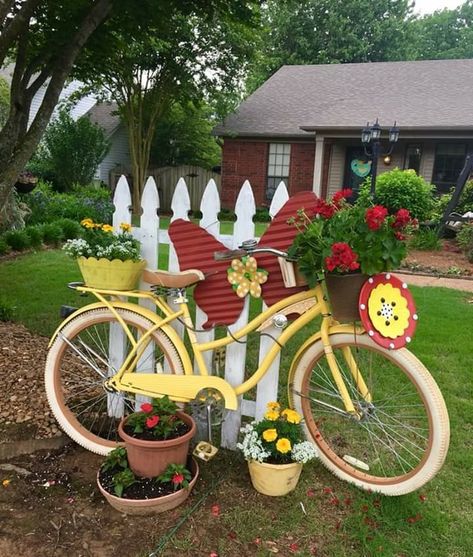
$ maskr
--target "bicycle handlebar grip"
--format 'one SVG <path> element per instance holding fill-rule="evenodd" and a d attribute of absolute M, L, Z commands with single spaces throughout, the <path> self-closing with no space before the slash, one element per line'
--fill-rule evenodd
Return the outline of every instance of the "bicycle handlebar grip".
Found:
<path fill-rule="evenodd" d="M 240 249 L 236 249 L 234 250 L 230 250 L 220 251 L 214 252 L 214 259 L 217 261 L 225 260 L 243 256 L 247 254 L 248 253 L 244 250 Z"/>

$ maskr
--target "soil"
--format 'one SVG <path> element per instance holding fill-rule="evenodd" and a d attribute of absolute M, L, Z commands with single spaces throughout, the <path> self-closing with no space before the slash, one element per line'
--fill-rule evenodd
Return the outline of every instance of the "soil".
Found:
<path fill-rule="evenodd" d="M 0 557 L 108 557 L 112 555 L 123 557 L 147 556 L 160 542 L 164 549 L 154 554 L 166 556 L 206 557 L 219 547 L 219 539 L 231 540 L 233 550 L 227 550 L 225 557 L 250 557 L 267 549 L 267 554 L 275 553 L 276 541 L 241 543 L 218 517 L 218 506 L 230 513 L 234 507 L 256 509 L 264 503 L 264 508 L 276 516 L 280 511 L 280 501 L 261 497 L 251 489 L 242 458 L 222 449 L 217 456 L 218 463 L 202 464 L 200 477 L 192 494 L 181 507 L 155 517 L 127 517 L 112 509 L 101 496 L 96 486 L 96 476 L 103 459 L 70 442 L 65 448 L 50 452 L 41 451 L 0 463 Z M 21 325 L 0 322 L 0 379 L 4 387 L 0 390 L 0 442 L 37 437 L 52 437 L 62 435 L 49 410 L 44 392 L 43 372 L 48 340 L 30 333 Z M 456 269 L 464 276 L 473 276 L 473 265 L 446 240 L 443 252 L 412 252 L 408 259 L 409 269 L 434 270 L 436 274 L 458 275 Z M 320 524 L 330 527 L 333 536 L 347 510 L 338 509 L 324 499 L 331 476 L 319 466 L 304 499 L 304 505 L 317 504 Z M 277 541 L 280 556 L 292 555 L 287 549 L 293 538 L 287 536 Z M 166 538 L 182 517 L 179 533 L 181 544 Z M 322 533 L 316 541 L 318 557 L 331 555 L 323 550 L 324 538 Z M 220 481 L 216 486 L 212 474 L 222 473 Z"/>
<path fill-rule="evenodd" d="M 447 239 L 442 241 L 442 249 L 438 251 L 431 251 L 411 250 L 402 267 L 417 272 L 423 272 L 435 275 L 443 275 L 451 277 L 460 276 L 473 276 L 473 262 L 469 262 L 459 248 L 454 240 Z"/>

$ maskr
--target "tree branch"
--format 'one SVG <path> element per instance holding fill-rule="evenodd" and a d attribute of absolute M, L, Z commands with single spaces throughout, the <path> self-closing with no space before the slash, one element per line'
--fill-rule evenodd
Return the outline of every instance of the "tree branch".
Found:
<path fill-rule="evenodd" d="M 13 45 L 25 24 L 29 21 L 34 11 L 39 4 L 41 0 L 26 0 L 22 7 L 5 26 L 5 17 L 3 20 L 0 38 L 0 66 L 3 66 L 6 54 Z M 2 6 L 1 11 L 11 8 L 11 6 L 6 6 Z"/>

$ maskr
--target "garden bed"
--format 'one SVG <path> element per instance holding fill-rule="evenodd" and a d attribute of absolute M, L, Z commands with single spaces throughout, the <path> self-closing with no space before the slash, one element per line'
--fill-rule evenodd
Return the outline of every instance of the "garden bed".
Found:
<path fill-rule="evenodd" d="M 469 262 L 453 240 L 442 240 L 442 249 L 438 251 L 432 251 L 410 250 L 408 256 L 402 267 L 414 272 L 425 273 L 437 276 L 473 276 L 473 263 Z"/>

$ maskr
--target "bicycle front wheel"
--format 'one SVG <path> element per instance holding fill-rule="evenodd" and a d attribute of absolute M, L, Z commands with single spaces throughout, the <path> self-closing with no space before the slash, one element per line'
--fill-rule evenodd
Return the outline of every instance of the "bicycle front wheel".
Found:
<path fill-rule="evenodd" d="M 449 422 L 447 410 L 438 386 L 422 363 L 406 349 L 389 351 L 375 344 L 367 335 L 356 336 L 352 334 L 338 333 L 330 336 L 332 349 L 350 396 L 358 413 L 357 417 L 347 413 L 329 367 L 321 341 L 316 342 L 305 351 L 296 366 L 291 393 L 293 405 L 303 416 L 306 433 L 318 448 L 320 459 L 327 468 L 340 478 L 365 489 L 389 495 L 401 495 L 419 488 L 431 479 L 441 468 L 447 453 L 449 441 Z M 362 375 L 372 399 L 366 401 L 359 391 L 358 375 Z M 347 362 L 352 358 L 351 369 Z"/>
<path fill-rule="evenodd" d="M 82 313 L 61 328 L 48 353 L 45 372 L 45 387 L 51 409 L 63 430 L 75 441 L 90 451 L 105 455 L 118 445 L 117 425 L 123 416 L 138 409 L 144 398 L 129 392 L 109 393 L 104 388 L 105 381 L 117 372 L 131 350 L 131 344 L 111 311 L 106 308 L 98 308 Z M 154 373 L 183 373 L 183 367 L 174 345 L 162 330 L 156 330 L 137 365 L 138 371 Z M 148 319 L 132 311 L 116 309 L 136 340 L 154 325 Z"/>

